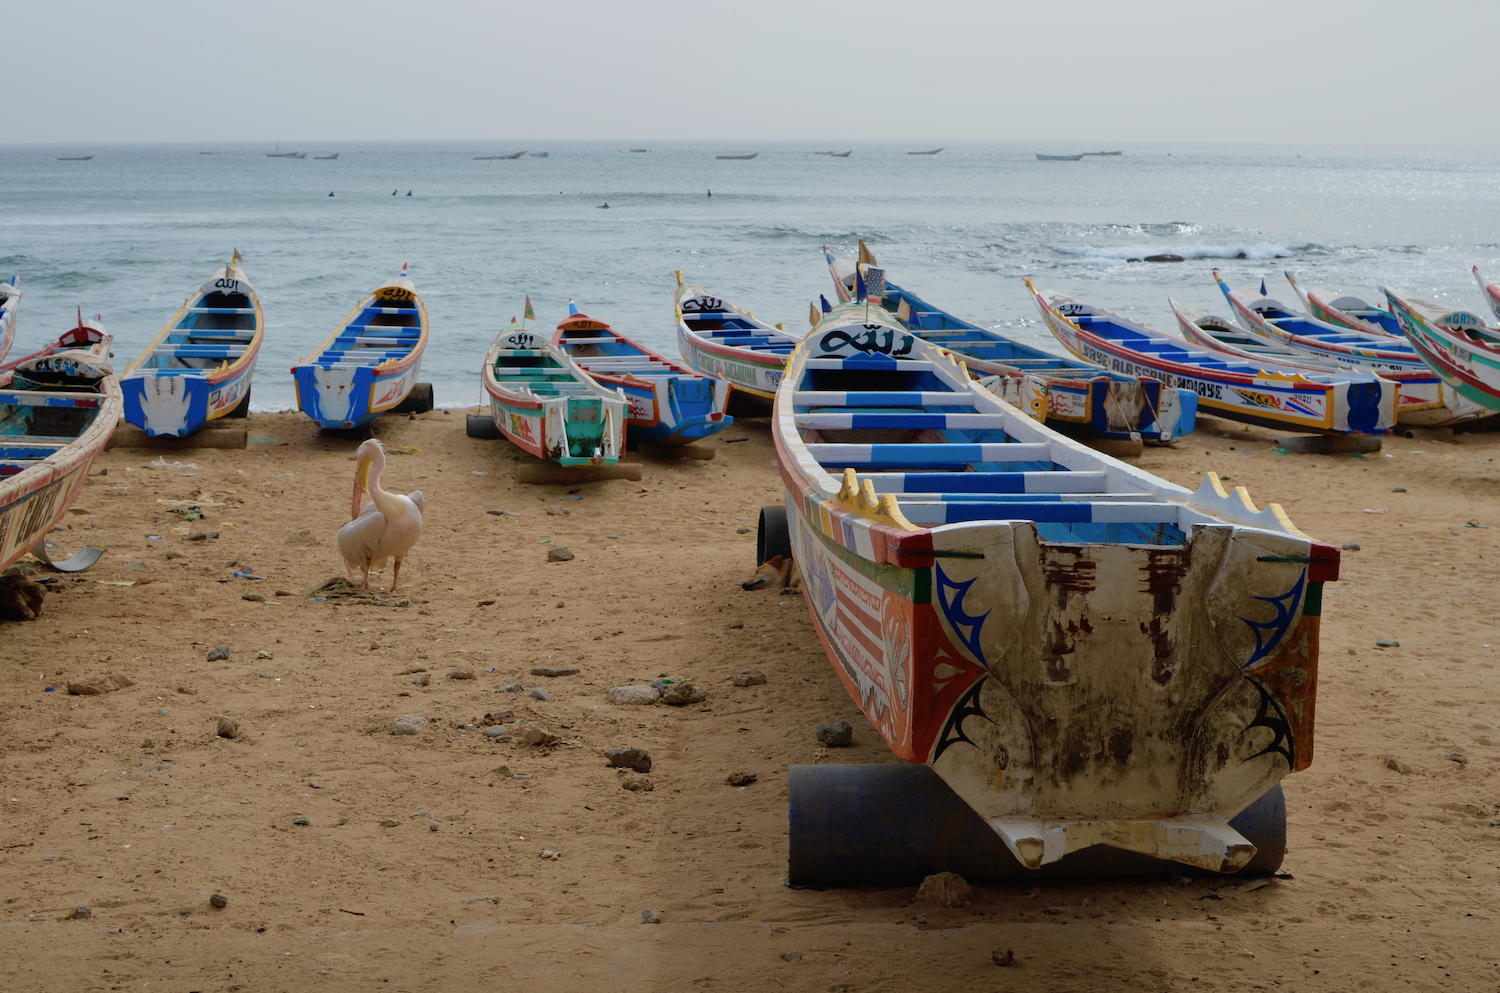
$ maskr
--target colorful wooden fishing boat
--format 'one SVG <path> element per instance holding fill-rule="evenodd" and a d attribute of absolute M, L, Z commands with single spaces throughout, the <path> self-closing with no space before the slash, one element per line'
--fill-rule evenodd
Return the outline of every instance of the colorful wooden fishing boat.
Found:
<path fill-rule="evenodd" d="M 1295 311 L 1279 301 L 1262 294 L 1231 290 L 1218 272 L 1214 270 L 1213 275 L 1234 316 L 1244 329 L 1277 341 L 1296 351 L 1319 357 L 1329 358 L 1376 370 L 1421 370 L 1424 366 L 1421 358 L 1405 340 L 1388 336 L 1381 332 L 1356 330 L 1325 323 L 1306 313 Z"/>
<path fill-rule="evenodd" d="M 785 331 L 779 324 L 773 326 L 754 317 L 753 312 L 739 309 L 700 286 L 684 283 L 679 269 L 675 294 L 679 351 L 686 364 L 701 374 L 730 382 L 732 388 L 727 411 L 742 416 L 767 416 L 770 412 L 787 358 L 801 339 Z"/>
<path fill-rule="evenodd" d="M 538 457 L 555 461 L 562 465 L 614 465 L 624 449 L 626 400 L 620 391 L 604 389 L 542 335 L 512 320 L 497 336 L 486 357 L 481 376 L 495 427 L 517 446 Z"/>
<path fill-rule="evenodd" d="M 1480 274 L 1478 266 L 1474 265 L 1472 269 L 1472 273 L 1482 292 L 1490 309 L 1496 318 L 1500 320 L 1500 283 L 1492 283 L 1486 284 Z"/>
<path fill-rule="evenodd" d="M 1318 320 L 1336 327 L 1399 338 L 1403 335 L 1399 323 L 1389 311 L 1369 304 L 1360 298 L 1349 294 L 1340 295 L 1321 288 L 1305 289 L 1290 271 L 1285 271 L 1285 276 L 1309 313 Z"/>
<path fill-rule="evenodd" d="M 1329 373 L 1351 368 L 1350 364 L 1295 351 L 1275 340 L 1248 332 L 1226 319 L 1187 308 L 1169 298 L 1180 329 L 1190 343 L 1225 353 L 1239 360 L 1271 365 L 1283 370 L 1297 370 L 1315 373 Z M 1388 382 L 1396 397 L 1396 424 L 1411 427 L 1440 427 L 1468 423 L 1493 416 L 1495 411 L 1469 400 L 1447 385 L 1431 369 L 1380 370 L 1377 375 L 1384 382 Z"/>
<path fill-rule="evenodd" d="M 84 485 L 91 464 L 113 432 L 124 404 L 119 382 L 108 360 L 111 340 L 100 323 L 80 319 L 78 326 L 60 337 L 55 344 L 0 368 L 0 571 L 43 542 L 47 534 L 62 520 Z"/>
<path fill-rule="evenodd" d="M 0 284 L 0 361 L 4 360 L 13 343 L 17 324 L 17 311 L 23 295 L 19 288 L 19 273 L 7 284 Z"/>
<path fill-rule="evenodd" d="M 258 295 L 241 267 L 238 251 L 228 264 L 218 269 L 195 292 L 121 377 L 125 419 L 151 436 L 186 436 L 222 417 L 243 417 L 248 411 L 254 370 L 264 335 L 265 322 Z"/>
<path fill-rule="evenodd" d="M 1312 763 L 1322 585 L 1338 577 L 1340 549 L 1297 531 L 1277 504 L 1257 511 L 1243 487 L 1229 493 L 1211 472 L 1196 493 L 1098 453 L 1036 422 L 977 387 L 952 355 L 889 321 L 880 309 L 841 305 L 825 316 L 793 354 L 778 394 L 772 434 L 785 491 L 785 531 L 775 535 L 780 507 L 763 510 L 763 544 L 791 543 L 811 616 L 837 677 L 899 758 L 929 766 L 990 825 L 1024 867 L 1035 868 L 1098 843 L 1227 873 L 1246 865 L 1256 848 L 1227 822 L 1289 774 Z"/>
<path fill-rule="evenodd" d="M 1488 327 L 1478 316 L 1466 311 L 1456 310 L 1383 286 L 1382 290 L 1406 333 L 1408 341 L 1444 382 L 1470 400 L 1496 410 L 1500 410 L 1500 328 Z"/>
<path fill-rule="evenodd" d="M 430 328 L 425 305 L 403 266 L 400 275 L 386 281 L 362 300 L 312 356 L 303 358 L 291 371 L 295 380 L 299 409 L 326 429 L 352 429 L 369 423 L 381 414 L 397 408 L 415 391 L 413 410 L 432 410 L 431 385 L 417 382 Z"/>
<path fill-rule="evenodd" d="M 688 444 L 709 437 L 733 423 L 733 417 L 725 413 L 731 389 L 728 380 L 701 375 L 684 366 L 670 361 L 616 331 L 607 324 L 582 314 L 570 299 L 568 316 L 558 325 L 552 341 L 592 377 L 607 388 L 622 390 L 628 403 L 627 428 L 631 442 L 673 446 Z"/>
<path fill-rule="evenodd" d="M 1124 374 L 1155 378 L 1198 394 L 1200 412 L 1267 427 L 1318 433 L 1382 433 L 1394 424 L 1396 393 L 1375 374 L 1360 370 L 1321 373 L 1267 366 L 1259 362 L 1239 361 L 1218 351 L 1195 346 L 1104 309 L 1085 304 L 1064 295 L 1040 292 L 1026 279 L 1027 286 L 1049 329 L 1069 352 Z"/>
<path fill-rule="evenodd" d="M 1196 427 L 1197 395 L 1165 385 L 1160 380 L 1118 374 L 1091 362 L 1054 355 L 945 312 L 885 278 L 884 270 L 877 270 L 884 290 L 878 303 L 904 328 L 961 356 L 969 371 L 1001 398 L 1040 417 L 1053 428 L 1083 439 L 1168 441 L 1190 434 Z M 858 262 L 836 258 L 826 244 L 824 251 L 839 300 L 853 303 L 863 278 L 863 266 L 876 266 L 876 259 L 862 240 Z"/>

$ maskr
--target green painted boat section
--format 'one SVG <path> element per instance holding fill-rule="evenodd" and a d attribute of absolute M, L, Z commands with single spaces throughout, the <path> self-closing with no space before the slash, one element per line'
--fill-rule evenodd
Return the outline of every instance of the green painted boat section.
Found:
<path fill-rule="evenodd" d="M 817 536 L 826 550 L 862 576 L 884 589 L 916 604 L 930 604 L 932 600 L 932 571 L 929 567 L 916 569 L 877 564 L 845 548 L 817 528 L 810 528 Z M 814 520 L 811 514 L 807 516 L 808 521 Z"/>

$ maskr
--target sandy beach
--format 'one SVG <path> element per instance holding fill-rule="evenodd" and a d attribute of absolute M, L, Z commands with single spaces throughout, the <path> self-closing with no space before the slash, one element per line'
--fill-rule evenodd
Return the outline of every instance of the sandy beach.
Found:
<path fill-rule="evenodd" d="M 521 454 L 506 442 L 468 439 L 461 409 L 377 423 L 391 456 L 384 485 L 427 495 L 426 528 L 395 595 L 317 600 L 301 592 L 336 574 L 333 534 L 347 518 L 355 442 L 327 439 L 297 413 L 251 415 L 247 450 L 105 451 L 56 544 L 64 555 L 87 543 L 109 550 L 93 570 L 54 581 L 40 621 L 0 625 L 0 935 L 0 988 L 9 991 L 529 990 L 1218 990 L 1495 989 L 1500 982 L 1499 632 L 1494 621 L 1500 546 L 1500 434 L 1386 442 L 1380 454 L 1273 455 L 1271 433 L 1202 417 L 1198 432 L 1172 448 L 1150 448 L 1137 465 L 1191 488 L 1215 470 L 1322 541 L 1358 543 L 1325 593 L 1314 766 L 1285 780 L 1289 819 L 1288 876 L 1255 887 L 1209 879 L 977 887 L 967 908 L 914 904 L 916 888 L 808 891 L 785 888 L 787 767 L 816 761 L 885 762 L 893 758 L 832 675 L 800 596 L 740 590 L 754 566 L 757 510 L 782 498 L 766 422 L 737 423 L 710 461 L 644 459 L 643 480 L 560 487 L 516 484 Z M 611 706 L 606 687 L 684 677 L 709 689 L 704 704 Z M 632 746 L 651 752 L 650 791 L 622 788 L 635 774 L 607 768 L 602 750 Z M 813 728 L 839 718 L 855 725 L 853 748 L 821 751 Z M 116 672 L 132 684 L 100 695 L 70 695 L 67 686 Z M 766 673 L 764 685 L 734 687 L 728 675 L 747 666 Z M 394 717 L 425 716 L 421 734 L 392 735 Z M 182 521 L 181 500 L 209 508 L 208 520 Z M 1014 969 L 991 963 L 997 945 L 1015 950 Z M 221 714 L 238 722 L 233 740 L 216 734 Z M 575 675 L 533 676 L 544 666 L 578 668 Z M 483 734 L 507 710 L 506 738 Z M 576 557 L 548 563 L 558 545 Z"/>

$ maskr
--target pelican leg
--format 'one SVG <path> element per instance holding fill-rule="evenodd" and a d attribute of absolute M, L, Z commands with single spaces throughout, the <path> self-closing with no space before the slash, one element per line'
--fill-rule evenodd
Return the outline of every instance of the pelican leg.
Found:
<path fill-rule="evenodd" d="M 390 591 L 393 595 L 396 591 L 402 561 L 402 557 L 394 557 L 392 585 Z"/>
<path fill-rule="evenodd" d="M 364 592 L 369 590 L 369 571 L 370 563 L 367 562 L 364 567 L 363 572 L 363 582 L 358 592 Z"/>

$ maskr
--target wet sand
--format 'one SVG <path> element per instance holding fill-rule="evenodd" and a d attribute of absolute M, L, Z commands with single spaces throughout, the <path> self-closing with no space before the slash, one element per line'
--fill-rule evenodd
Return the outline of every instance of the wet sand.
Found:
<path fill-rule="evenodd" d="M 812 891 L 785 889 L 787 766 L 819 759 L 814 725 L 840 718 L 855 724 L 855 747 L 826 756 L 842 763 L 892 760 L 832 674 L 799 597 L 739 589 L 754 566 L 756 512 L 781 493 L 765 422 L 732 427 L 712 462 L 647 460 L 644 479 L 563 488 L 514 484 L 520 454 L 505 442 L 468 439 L 461 410 L 381 422 L 389 489 L 427 494 L 426 528 L 397 595 L 361 600 L 284 595 L 335 574 L 333 534 L 347 517 L 355 443 L 321 438 L 298 414 L 252 415 L 250 432 L 286 444 L 165 453 L 200 468 L 150 467 L 161 451 L 108 450 L 57 541 L 64 555 L 86 542 L 109 550 L 93 570 L 58 582 L 39 622 L 0 625 L 0 931 L 4 990 L 270 990 L 641 989 L 956 990 L 1494 989 L 1499 982 L 1500 692 L 1495 578 L 1500 558 L 1500 434 L 1440 442 L 1393 439 L 1367 457 L 1271 454 L 1270 433 L 1214 421 L 1172 449 L 1149 449 L 1138 465 L 1190 487 L 1214 469 L 1321 540 L 1359 543 L 1325 591 L 1315 764 L 1287 781 L 1290 877 L 1250 891 L 1206 879 L 976 887 L 971 906 L 955 910 L 913 905 L 916 888 Z M 682 708 L 610 706 L 604 689 L 666 675 L 708 686 L 707 703 Z M 651 751 L 651 792 L 627 792 L 600 753 L 629 745 Z M 106 672 L 126 673 L 135 684 L 102 696 L 69 696 L 67 682 Z M 214 501 L 208 520 L 184 524 L 162 501 Z M 508 741 L 491 742 L 477 725 L 506 709 L 517 715 Z M 391 719 L 413 712 L 430 719 L 420 736 L 392 736 Z M 750 666 L 767 674 L 765 685 L 734 688 L 727 675 Z M 533 677 L 532 666 L 578 666 L 577 676 Z M 520 744 L 525 728 L 556 735 L 555 746 Z M 997 969 L 989 950 L 1013 947 L 1018 966 Z M 239 738 L 216 737 L 219 715 L 238 720 Z M 732 772 L 758 775 L 747 788 L 725 784 Z M 230 561 L 265 578 L 234 580 Z M 559 544 L 577 557 L 545 562 Z M 90 920 L 62 919 L 86 904 Z"/>

